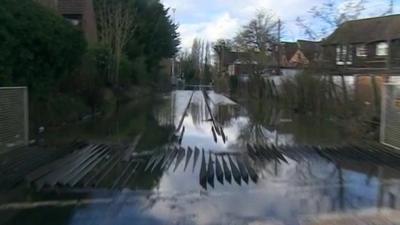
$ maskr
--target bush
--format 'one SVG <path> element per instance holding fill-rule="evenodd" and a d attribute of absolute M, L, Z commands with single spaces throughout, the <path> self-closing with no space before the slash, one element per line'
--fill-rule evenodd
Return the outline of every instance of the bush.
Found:
<path fill-rule="evenodd" d="M 0 86 L 7 86 L 12 84 L 11 81 L 11 80 L 10 76 L 6 76 L 5 74 L 0 74 Z"/>
<path fill-rule="evenodd" d="M 85 50 L 86 44 L 84 37 L 80 32 L 61 17 L 31 0 L 18 0 L 18 4 L 15 0 L 2 0 L 0 6 L 0 74 L 4 74 L 1 82 L 8 81 L 15 85 L 25 85 L 29 86 L 32 94 L 45 98 L 61 78 L 73 69 L 80 61 L 81 57 Z"/>
<path fill-rule="evenodd" d="M 280 90 L 282 99 L 288 106 L 293 108 L 296 112 L 303 113 L 321 113 L 333 110 L 336 106 L 336 102 L 340 99 L 336 99 L 328 93 L 331 91 L 329 81 L 323 76 L 314 75 L 306 72 L 297 75 L 293 78 L 288 78 L 282 81 Z"/>
<path fill-rule="evenodd" d="M 139 84 L 145 84 L 153 81 L 154 75 L 152 76 L 150 76 L 148 71 L 147 68 L 146 59 L 143 55 L 142 57 L 135 58 L 132 65 L 133 67 L 133 75 L 134 81 Z"/>
<path fill-rule="evenodd" d="M 99 76 L 99 79 L 103 80 L 104 84 L 108 82 L 108 76 L 111 70 L 109 61 L 113 60 L 113 56 L 112 52 L 108 48 L 101 45 L 97 45 L 93 47 L 89 49 L 88 48 L 87 56 L 95 66 L 96 67 L 96 71 Z"/>

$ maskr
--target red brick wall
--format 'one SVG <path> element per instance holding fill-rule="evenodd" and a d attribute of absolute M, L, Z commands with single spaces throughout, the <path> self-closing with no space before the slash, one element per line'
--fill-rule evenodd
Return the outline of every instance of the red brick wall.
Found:
<path fill-rule="evenodd" d="M 97 41 L 97 31 L 96 18 L 94 9 L 93 0 L 85 0 L 85 7 L 83 15 L 82 28 L 85 34 L 85 36 L 89 43 L 96 43 Z"/>

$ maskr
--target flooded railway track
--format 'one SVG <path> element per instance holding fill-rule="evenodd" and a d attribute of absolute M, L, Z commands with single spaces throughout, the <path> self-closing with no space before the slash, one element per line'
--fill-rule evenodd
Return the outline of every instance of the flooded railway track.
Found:
<path fill-rule="evenodd" d="M 287 164 L 292 161 L 299 162 L 312 158 L 316 158 L 330 162 L 337 163 L 343 160 L 352 160 L 371 164 L 387 166 L 399 171 L 400 154 L 386 146 L 375 143 L 362 144 L 351 144 L 336 146 L 311 146 L 305 145 L 289 146 L 259 145 L 247 144 L 245 148 L 230 152 L 222 152 L 210 150 L 201 150 L 197 147 L 167 147 L 159 148 L 153 151 L 145 151 L 141 154 L 137 148 L 132 153 L 132 146 L 128 149 L 113 149 L 113 147 L 102 144 L 90 144 L 78 146 L 77 150 L 60 159 L 36 169 L 25 176 L 26 182 L 38 189 L 56 187 L 79 188 L 94 188 L 117 189 L 129 188 L 129 184 L 134 182 L 135 174 L 139 173 L 142 177 L 152 173 L 159 173 L 164 171 L 189 173 L 199 177 L 199 185 L 204 189 L 215 188 L 215 180 L 221 185 L 232 185 L 232 177 L 237 185 L 249 184 L 250 182 L 257 183 L 261 178 L 260 172 L 263 168 L 263 164 L 270 162 L 281 164 Z M 130 151 L 130 156 L 126 157 L 126 151 Z M 186 170 L 191 163 L 192 170 Z"/>

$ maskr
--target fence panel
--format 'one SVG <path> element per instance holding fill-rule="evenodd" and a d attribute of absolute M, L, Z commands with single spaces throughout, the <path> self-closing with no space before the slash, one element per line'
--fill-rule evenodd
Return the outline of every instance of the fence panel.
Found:
<path fill-rule="evenodd" d="M 382 103 L 381 130 L 381 143 L 400 149 L 400 84 L 398 83 L 395 84 L 389 83 L 384 85 L 383 93 L 382 98 L 383 98 Z"/>
<path fill-rule="evenodd" d="M 11 148 L 23 145 L 27 145 L 29 140 L 29 131 L 28 123 L 29 125 L 28 110 L 28 91 L 26 87 L 0 87 L 0 153 L 8 150 Z"/>

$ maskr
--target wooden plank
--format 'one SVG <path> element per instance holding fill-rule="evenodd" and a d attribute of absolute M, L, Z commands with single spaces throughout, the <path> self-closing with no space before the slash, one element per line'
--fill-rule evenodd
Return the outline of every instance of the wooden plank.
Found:
<path fill-rule="evenodd" d="M 104 170 L 109 167 L 112 163 L 117 161 L 120 159 L 121 155 L 117 153 L 114 152 L 113 156 L 104 163 L 98 168 L 97 169 L 94 175 L 89 178 L 89 179 L 85 181 L 83 185 L 86 187 L 87 186 L 89 186 L 94 185 L 94 181 L 96 181 Z"/>
<path fill-rule="evenodd" d="M 88 162 L 81 166 L 81 168 L 74 173 L 70 178 L 63 182 L 72 187 L 73 187 L 84 177 L 96 167 L 104 158 L 109 149 L 108 147 L 105 147 L 103 151 L 100 152 L 90 160 Z"/>
<path fill-rule="evenodd" d="M 74 158 L 78 156 L 80 152 L 76 152 L 66 157 L 56 160 L 49 164 L 45 165 L 34 171 L 30 173 L 26 176 L 26 180 L 29 182 L 32 182 L 46 175 L 55 170 L 59 166 L 64 164 L 66 160 L 71 160 L 71 158 Z"/>
<path fill-rule="evenodd" d="M 131 160 L 133 161 L 128 162 L 126 166 L 122 172 L 121 172 L 120 176 L 116 179 L 114 181 L 113 186 L 112 184 L 111 189 L 115 189 L 118 185 L 122 179 L 124 175 L 128 172 L 129 168 L 132 166 L 135 161 Z"/>
<path fill-rule="evenodd" d="M 142 134 L 138 134 L 140 135 L 137 135 L 131 145 L 126 149 L 125 154 L 123 157 L 123 161 L 126 162 L 128 162 L 131 158 L 132 154 L 135 152 L 136 148 L 140 141 L 142 137 Z"/>
<path fill-rule="evenodd" d="M 250 165 L 250 161 L 249 163 L 248 161 L 244 163 L 251 179 L 254 183 L 257 183 L 259 178 L 256 172 L 252 166 Z"/>
<path fill-rule="evenodd" d="M 155 152 L 150 158 L 148 161 L 144 170 L 145 172 L 149 170 L 155 162 L 157 159 L 159 155 L 158 156 Z"/>
<path fill-rule="evenodd" d="M 85 160 L 81 161 L 81 164 L 72 169 L 71 172 L 62 177 L 58 183 L 64 185 L 65 185 L 76 176 L 92 163 L 94 161 L 102 155 L 106 153 L 107 147 L 103 145 L 97 151 L 87 158 Z"/>
<path fill-rule="evenodd" d="M 60 181 L 65 178 L 63 177 L 68 175 L 74 171 L 84 162 L 89 158 L 96 154 L 103 147 L 99 145 L 95 145 L 91 150 L 89 150 L 87 154 L 84 154 L 69 164 L 64 167 L 60 168 L 57 169 L 53 175 L 54 176 L 49 176 L 46 183 L 50 185 L 51 186 L 53 186 L 60 182 Z"/>
<path fill-rule="evenodd" d="M 69 158 L 65 161 L 64 161 L 62 165 L 59 165 L 56 169 L 52 171 L 48 174 L 42 177 L 35 182 L 35 184 L 39 189 L 50 182 L 51 182 L 55 183 L 51 185 L 53 185 L 58 181 L 57 178 L 59 177 L 66 172 L 66 171 L 61 168 L 67 168 L 72 166 L 79 159 L 83 156 L 89 154 L 92 150 L 97 148 L 99 146 L 95 145 L 90 145 L 79 153 L 79 154 L 74 157 Z"/>
<path fill-rule="evenodd" d="M 214 126 L 213 125 L 211 129 L 214 140 L 215 143 L 219 142 L 218 141 Z"/>
<path fill-rule="evenodd" d="M 164 161 L 161 166 L 161 169 L 165 169 L 168 165 L 171 159 L 175 153 L 175 148 L 171 147 L 168 147 L 167 150 L 166 155 Z"/>
<path fill-rule="evenodd" d="M 211 152 L 209 152 L 208 166 L 207 173 L 207 180 L 209 185 L 213 188 L 214 188 L 214 175 L 215 173 L 214 168 L 214 164 L 213 166 L 214 163 L 211 156 Z"/>
<path fill-rule="evenodd" d="M 242 178 L 245 183 L 248 184 L 249 180 L 249 176 L 245 166 L 244 165 L 240 157 L 236 157 L 236 161 Z"/>
<path fill-rule="evenodd" d="M 228 154 L 228 160 L 230 164 L 232 174 L 235 181 L 238 185 L 241 185 L 241 176 L 238 168 L 234 163 L 230 156 Z"/>
<path fill-rule="evenodd" d="M 169 170 L 170 166 L 172 165 L 175 160 L 175 159 L 179 152 L 179 148 L 177 147 L 175 147 L 171 154 L 171 155 L 165 167 L 166 170 Z"/>
<path fill-rule="evenodd" d="M 223 156 L 220 157 L 222 157 L 223 171 L 224 169 L 225 180 L 228 181 L 229 184 L 231 184 L 232 179 L 232 175 L 231 171 L 228 166 Z"/>
<path fill-rule="evenodd" d="M 159 156 L 153 165 L 152 169 L 151 167 L 151 172 L 153 172 L 157 166 L 161 164 L 164 161 L 162 160 L 166 160 L 167 154 L 166 150 L 163 150 L 161 154 L 159 154 Z"/>
<path fill-rule="evenodd" d="M 177 157 L 176 163 L 173 171 L 175 172 L 184 158 L 185 158 L 185 152 L 186 152 L 184 148 L 179 148 L 178 152 Z"/>
<path fill-rule="evenodd" d="M 188 147 L 186 159 L 184 169 L 184 173 L 186 170 L 192 155 L 193 151 L 190 147 Z"/>
<path fill-rule="evenodd" d="M 200 167 L 199 181 L 200 185 L 205 189 L 207 189 L 207 172 L 205 156 L 204 150 L 202 150 L 201 169 Z"/>
<path fill-rule="evenodd" d="M 182 142 L 184 135 L 185 131 L 185 127 L 184 125 L 182 131 L 178 140 L 179 145 L 183 144 L 182 143 Z"/>
<path fill-rule="evenodd" d="M 224 184 L 224 176 L 222 167 L 218 159 L 218 156 L 215 156 L 216 172 L 216 176 L 218 181 L 222 184 Z"/>
<path fill-rule="evenodd" d="M 271 146 L 267 146 L 277 157 L 283 161 L 288 164 L 288 162 L 283 155 L 276 147 L 275 145 L 269 145 Z"/>
<path fill-rule="evenodd" d="M 127 177 L 120 187 L 121 188 L 125 188 L 128 184 L 132 177 L 134 175 L 141 163 L 140 162 L 136 162 L 138 163 L 136 164 L 128 175 Z"/>
<path fill-rule="evenodd" d="M 191 103 L 193 96 L 195 92 L 196 91 L 193 91 L 189 100 L 185 108 L 179 123 L 177 129 L 176 127 L 175 133 L 179 132 L 182 127 L 184 120 L 187 114 L 187 112 Z"/>
<path fill-rule="evenodd" d="M 192 173 L 194 172 L 198 159 L 198 158 L 200 154 L 200 149 L 196 147 L 195 148 L 194 157 L 193 162 Z"/>

